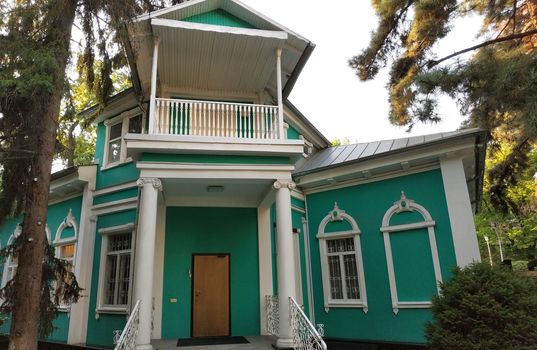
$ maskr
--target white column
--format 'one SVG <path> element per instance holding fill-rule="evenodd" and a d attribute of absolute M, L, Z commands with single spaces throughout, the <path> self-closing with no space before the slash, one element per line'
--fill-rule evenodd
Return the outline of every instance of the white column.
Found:
<path fill-rule="evenodd" d="M 278 111 L 278 130 L 279 136 L 278 134 L 279 139 L 285 139 L 284 131 L 283 108 L 282 85 L 281 57 L 282 49 L 277 47 L 276 52 L 276 65 L 277 85 L 277 89 Z"/>
<path fill-rule="evenodd" d="M 441 160 L 441 169 L 448 210 L 457 264 L 458 266 L 463 267 L 473 262 L 477 262 L 481 261 L 474 220 L 472 207 L 470 201 L 464 169 L 463 163 L 461 158 L 446 158 Z"/>
<path fill-rule="evenodd" d="M 154 113 L 155 111 L 156 95 L 157 73 L 158 62 L 159 42 L 160 42 L 158 38 L 156 38 L 154 43 L 154 47 L 152 60 L 151 83 L 150 97 L 149 114 L 149 134 L 154 133 L 154 123 L 155 117 Z"/>
<path fill-rule="evenodd" d="M 141 197 L 138 215 L 139 215 L 136 244 L 134 290 L 134 302 L 141 300 L 139 315 L 139 330 L 136 341 L 136 350 L 152 350 L 151 340 L 152 322 L 153 273 L 154 267 L 155 243 L 157 224 L 157 215 L 158 193 L 163 188 L 160 180 L 156 178 L 141 178 L 136 182 L 141 189 Z"/>
<path fill-rule="evenodd" d="M 260 335 L 267 335 L 265 299 L 267 295 L 273 295 L 272 266 L 271 235 L 270 224 L 270 207 L 262 207 L 260 206 L 257 211 L 258 215 L 258 240 L 259 262 L 259 281 L 260 303 Z"/>
<path fill-rule="evenodd" d="M 276 347 L 285 349 L 293 347 L 289 309 L 289 297 L 296 298 L 294 257 L 291 209 L 291 201 L 290 190 L 295 189 L 295 184 L 290 181 L 276 181 L 273 186 L 276 190 L 276 207 L 277 239 L 277 266 L 279 313 L 280 318 L 279 325 L 279 336 L 276 343 Z"/>

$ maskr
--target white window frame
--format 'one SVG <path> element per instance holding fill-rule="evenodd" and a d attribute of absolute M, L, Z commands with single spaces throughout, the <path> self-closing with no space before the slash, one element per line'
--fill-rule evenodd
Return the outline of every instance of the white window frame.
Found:
<path fill-rule="evenodd" d="M 105 121 L 104 124 L 106 127 L 106 134 L 103 158 L 103 162 L 102 171 L 132 161 L 132 157 L 127 157 L 127 150 L 126 143 L 124 139 L 125 136 L 128 132 L 130 120 L 141 115 L 142 117 L 142 128 L 141 132 L 143 132 L 145 121 L 145 113 L 138 108 L 136 108 L 122 113 L 118 116 Z M 111 127 L 116 125 L 122 122 L 122 129 L 120 139 L 120 155 L 119 160 L 110 163 L 108 157 L 109 152 L 110 142 L 118 139 L 111 140 L 110 135 Z"/>
<path fill-rule="evenodd" d="M 363 266 L 362 252 L 360 238 L 361 232 L 355 220 L 343 210 L 338 207 L 337 202 L 335 202 L 334 207 L 325 217 L 321 222 L 318 229 L 317 239 L 319 240 L 324 300 L 325 313 L 331 308 L 362 308 L 364 313 L 368 313 L 368 307 L 365 278 Z M 327 240 L 353 238 L 354 242 L 356 266 L 357 270 L 360 295 L 360 299 L 346 299 L 346 285 L 344 267 L 341 265 L 341 269 L 343 279 L 344 299 L 333 299 L 331 292 L 329 270 L 328 259 Z M 325 232 L 326 227 L 329 223 L 345 221 L 351 225 L 351 230 L 334 232 Z"/>
<path fill-rule="evenodd" d="M 134 223 L 127 223 L 127 224 L 104 228 L 99 229 L 99 233 L 102 235 L 99 274 L 97 305 L 95 318 L 98 319 L 100 313 L 123 314 L 128 314 L 129 306 L 131 305 L 133 284 L 134 271 L 135 235 L 135 227 Z M 106 280 L 106 266 L 107 262 L 109 237 L 127 233 L 131 233 L 130 266 L 129 286 L 128 295 L 128 300 L 126 305 L 111 305 L 104 303 Z"/>
<path fill-rule="evenodd" d="M 75 263 L 78 250 L 77 241 L 78 243 L 78 226 L 76 221 L 72 213 L 72 209 L 69 210 L 67 215 L 57 229 L 53 243 L 55 250 L 55 257 L 61 259 L 61 248 L 68 245 L 73 245 L 74 247 L 73 257 L 69 259 L 62 259 L 69 262 L 72 266 L 72 271 L 78 279 L 76 275 L 76 268 Z M 74 232 L 74 236 L 62 239 L 61 236 L 63 232 L 66 228 L 73 228 Z M 60 304 L 58 309 L 61 311 L 70 311 L 70 305 Z"/>
<path fill-rule="evenodd" d="M 430 308 L 432 304 L 430 300 L 407 301 L 403 302 L 398 300 L 397 288 L 389 233 L 396 233 L 400 234 L 406 231 L 414 230 L 422 228 L 427 228 L 429 241 L 431 249 L 432 261 L 435 275 L 437 291 L 440 293 L 440 284 L 442 281 L 442 277 L 434 229 L 435 223 L 430 214 L 424 207 L 418 204 L 413 200 L 407 198 L 403 190 L 401 193 L 401 199 L 395 202 L 385 213 L 382 222 L 382 226 L 380 230 L 383 234 L 385 250 L 393 312 L 397 315 L 400 309 L 411 308 Z M 412 223 L 395 225 L 390 225 L 390 221 L 392 216 L 403 212 L 417 212 L 422 215 L 424 221 L 420 221 Z"/>
<path fill-rule="evenodd" d="M 6 260 L 4 265 L 2 277 L 1 286 L 3 288 L 11 278 L 8 279 L 8 274 L 9 270 L 13 268 L 18 269 L 18 261 L 16 265 L 13 262 L 11 254 Z M 10 236 L 6 245 L 6 247 L 12 244 L 15 239 L 21 235 L 22 229 L 22 225 L 18 223 L 13 232 Z M 45 227 L 45 232 L 47 241 L 50 242 L 51 240 L 51 233 L 47 223 Z M 14 273 L 12 277 L 16 276 Z"/>

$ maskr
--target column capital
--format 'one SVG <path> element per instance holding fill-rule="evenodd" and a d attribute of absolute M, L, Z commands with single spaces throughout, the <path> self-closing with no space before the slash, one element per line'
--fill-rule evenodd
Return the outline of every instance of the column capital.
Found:
<path fill-rule="evenodd" d="M 292 190 L 296 188 L 296 184 L 292 181 L 288 180 L 278 180 L 273 183 L 273 188 L 277 190 L 281 189 L 282 188 L 289 188 L 287 189 Z"/>
<path fill-rule="evenodd" d="M 154 187 L 153 188 L 159 191 L 163 190 L 162 189 L 162 183 L 160 179 L 156 178 L 139 178 L 136 183 L 139 188 L 143 188 L 145 185 L 150 184 Z"/>

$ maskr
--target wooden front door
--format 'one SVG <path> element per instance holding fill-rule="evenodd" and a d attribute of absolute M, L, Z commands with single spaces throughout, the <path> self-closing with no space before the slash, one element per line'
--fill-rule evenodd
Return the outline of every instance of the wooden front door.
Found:
<path fill-rule="evenodd" d="M 230 257 L 227 253 L 218 255 L 193 255 L 193 264 L 192 317 L 192 337 L 217 336 L 230 336 L 230 275 L 229 271 L 230 263 Z"/>

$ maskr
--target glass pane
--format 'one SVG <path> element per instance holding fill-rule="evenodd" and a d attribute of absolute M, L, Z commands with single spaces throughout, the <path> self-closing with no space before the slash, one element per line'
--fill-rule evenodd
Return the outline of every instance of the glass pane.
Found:
<path fill-rule="evenodd" d="M 115 294 L 116 277 L 117 255 L 107 256 L 106 273 L 105 299 L 104 299 L 106 304 L 112 305 L 115 304 L 114 294 Z"/>
<path fill-rule="evenodd" d="M 60 247 L 60 259 L 69 260 L 71 260 L 74 256 L 74 244 L 68 244 Z"/>
<path fill-rule="evenodd" d="M 108 156 L 108 162 L 111 163 L 115 162 L 120 160 L 121 146 L 121 139 L 117 139 L 119 140 L 112 141 L 109 143 Z"/>
<path fill-rule="evenodd" d="M 120 138 L 122 134 L 122 123 L 118 123 L 110 127 L 110 129 L 109 140 L 113 140 L 117 138 Z"/>
<path fill-rule="evenodd" d="M 359 284 L 356 261 L 356 256 L 353 254 L 347 254 L 343 256 L 344 261 L 345 271 L 346 294 L 348 299 L 360 299 Z"/>
<path fill-rule="evenodd" d="M 331 299 L 343 299 L 343 290 L 342 285 L 341 270 L 340 265 L 339 256 L 328 256 L 329 273 L 329 277 L 331 290 Z"/>
<path fill-rule="evenodd" d="M 120 255 L 119 285 L 118 304 L 122 304 L 126 305 L 128 302 L 128 297 L 130 274 L 130 255 Z"/>
<path fill-rule="evenodd" d="M 128 133 L 141 133 L 142 131 L 142 114 L 138 115 L 129 119 L 129 122 Z"/>
<path fill-rule="evenodd" d="M 113 235 L 109 237 L 109 246 L 108 251 L 110 252 L 128 250 L 131 248 L 131 233 L 125 233 L 127 234 L 123 234 Z"/>

